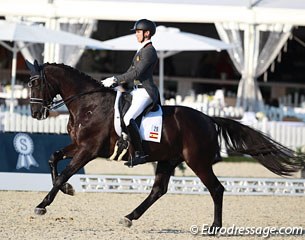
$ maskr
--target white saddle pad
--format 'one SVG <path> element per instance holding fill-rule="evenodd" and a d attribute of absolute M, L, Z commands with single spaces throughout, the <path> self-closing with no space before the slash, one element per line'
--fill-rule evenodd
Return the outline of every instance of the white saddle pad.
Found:
<path fill-rule="evenodd" d="M 152 112 L 150 112 L 143 117 L 142 120 L 140 127 L 140 133 L 142 140 L 150 141 L 155 142 L 159 142 L 159 144 L 161 140 L 162 126 L 162 116 L 163 114 L 162 109 L 159 105 L 158 111 Z M 121 125 L 120 115 L 118 107 L 119 97 L 121 96 L 121 92 L 117 91 L 116 102 L 115 100 L 114 111 L 114 124 L 115 130 L 118 136 L 121 136 L 122 132 Z"/>

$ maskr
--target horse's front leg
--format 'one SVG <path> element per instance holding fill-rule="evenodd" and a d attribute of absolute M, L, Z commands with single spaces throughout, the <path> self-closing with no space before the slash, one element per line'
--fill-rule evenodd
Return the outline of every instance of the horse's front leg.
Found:
<path fill-rule="evenodd" d="M 71 144 L 63 149 L 55 152 L 52 154 L 49 160 L 49 165 L 51 170 L 52 182 L 54 186 L 55 180 L 56 179 L 58 175 L 58 170 L 57 166 L 59 161 L 64 159 L 69 158 L 73 156 L 76 149 L 74 144 Z M 63 193 L 70 195 L 74 195 L 74 191 L 75 192 L 73 188 L 70 184 L 66 182 L 63 185 L 60 189 Z"/>
<path fill-rule="evenodd" d="M 95 158 L 90 154 L 90 152 L 86 150 L 79 150 L 74 156 L 70 163 L 69 163 L 59 176 L 56 177 L 53 183 L 53 186 L 51 190 L 43 200 L 35 209 L 35 213 L 39 215 L 42 215 L 46 213 L 46 206 L 48 206 L 52 203 L 56 196 L 58 192 L 69 179 L 75 173 L 84 166 L 91 160 Z"/>
<path fill-rule="evenodd" d="M 149 207 L 153 205 L 159 198 L 167 192 L 169 180 L 172 173 L 174 169 L 177 165 L 171 165 L 170 162 L 166 161 L 167 162 L 158 162 L 157 167 L 155 179 L 152 189 L 148 197 L 135 209 L 129 214 L 120 220 L 120 223 L 129 228 L 132 224 L 132 220 L 136 220 L 140 218 Z"/>

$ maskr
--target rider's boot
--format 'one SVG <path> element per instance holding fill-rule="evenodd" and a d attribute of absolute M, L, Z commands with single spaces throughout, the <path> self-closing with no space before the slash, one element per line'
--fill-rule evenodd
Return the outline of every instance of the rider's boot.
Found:
<path fill-rule="evenodd" d="M 138 127 L 134 119 L 132 119 L 131 118 L 130 123 L 127 127 L 128 133 L 135 150 L 135 156 L 133 157 L 127 162 L 124 164 L 130 167 L 132 167 L 136 165 L 146 163 L 148 155 L 145 155 L 142 145 L 142 139 L 141 139 Z"/>

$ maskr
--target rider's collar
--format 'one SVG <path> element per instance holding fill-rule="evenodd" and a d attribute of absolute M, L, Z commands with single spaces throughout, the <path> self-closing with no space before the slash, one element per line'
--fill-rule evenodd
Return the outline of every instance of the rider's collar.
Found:
<path fill-rule="evenodd" d="M 139 45 L 139 47 L 137 51 L 138 52 L 149 43 L 151 43 L 151 42 L 150 38 L 149 40 L 147 40 L 143 42 Z"/>

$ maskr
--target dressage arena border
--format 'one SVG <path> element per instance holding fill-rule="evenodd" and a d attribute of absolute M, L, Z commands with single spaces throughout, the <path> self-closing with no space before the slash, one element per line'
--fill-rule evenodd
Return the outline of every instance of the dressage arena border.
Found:
<path fill-rule="evenodd" d="M 230 195 L 259 195 L 292 196 L 305 196 L 305 179 L 266 178 L 218 178 L 226 189 L 225 194 Z M 154 176 L 103 175 L 90 175 L 76 174 L 69 181 L 73 186 L 76 192 L 99 192 L 132 193 L 150 193 L 154 180 Z M 9 173 L 0 173 L 0 190 L 42 191 L 49 191 L 52 186 L 51 178 L 50 174 Z M 199 178 L 195 177 L 171 177 L 168 189 L 168 193 L 179 194 L 209 194 L 208 190 L 201 182 Z"/>

